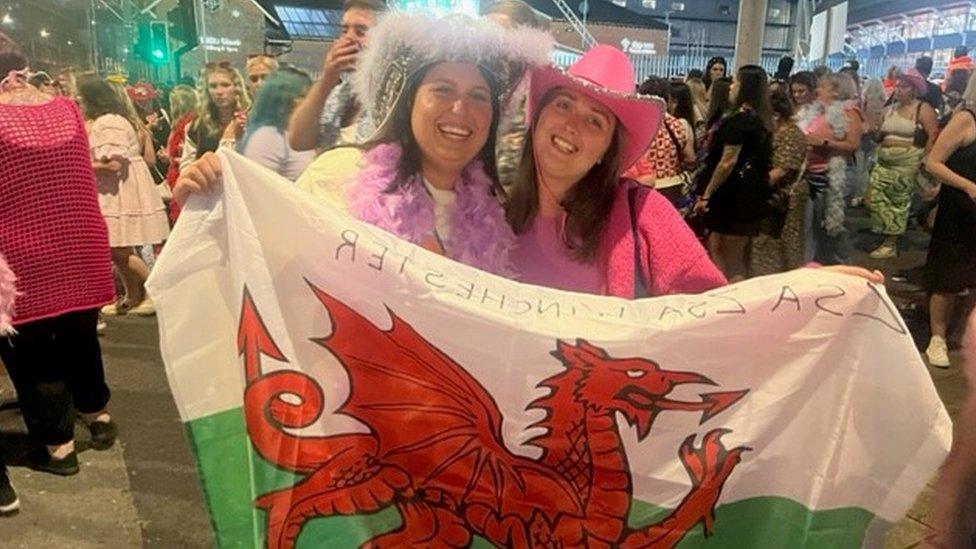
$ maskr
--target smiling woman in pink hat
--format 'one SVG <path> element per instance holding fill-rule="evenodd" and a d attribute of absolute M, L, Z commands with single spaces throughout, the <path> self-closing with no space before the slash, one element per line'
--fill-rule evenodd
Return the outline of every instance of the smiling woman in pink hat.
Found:
<path fill-rule="evenodd" d="M 510 255 L 518 279 L 524 282 L 577 292 L 623 297 L 628 299 L 680 293 L 700 293 L 728 283 L 670 202 L 658 192 L 621 177 L 621 173 L 638 160 L 656 134 L 665 109 L 661 99 L 635 94 L 634 70 L 625 54 L 612 46 L 600 45 L 589 51 L 566 72 L 552 67 L 536 67 L 530 74 L 527 110 L 529 133 L 507 205 L 506 216 L 518 239 Z M 838 266 L 828 269 L 882 283 L 883 276 L 856 267 Z"/>
<path fill-rule="evenodd" d="M 530 132 L 507 207 L 507 217 L 519 240 L 511 258 L 521 281 L 568 290 L 629 298 L 676 293 L 698 293 L 727 283 L 668 200 L 655 191 L 620 181 L 620 174 L 639 158 L 657 132 L 665 107 L 661 99 L 635 94 L 634 70 L 625 54 L 612 46 L 600 45 L 588 52 L 565 73 L 553 67 L 542 67 L 531 72 L 527 110 Z"/>

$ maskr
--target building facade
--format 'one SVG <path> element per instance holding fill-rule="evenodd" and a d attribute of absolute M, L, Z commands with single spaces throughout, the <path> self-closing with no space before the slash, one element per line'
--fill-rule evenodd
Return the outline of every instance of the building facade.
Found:
<path fill-rule="evenodd" d="M 846 5 L 847 17 L 843 44 L 829 52 L 825 62 L 828 66 L 836 66 L 852 58 L 857 59 L 864 68 L 863 73 L 880 77 L 891 66 L 903 69 L 912 66 L 918 57 L 924 55 L 932 57 L 934 61 L 933 77 L 937 79 L 943 74 L 956 47 L 965 46 L 971 49 L 976 47 L 976 6 L 970 2 L 939 0 L 831 0 L 817 7 L 820 13 Z"/>
<path fill-rule="evenodd" d="M 610 0 L 615 4 L 639 14 L 655 17 L 671 28 L 669 53 L 673 56 L 687 55 L 707 58 L 713 56 L 733 57 L 736 35 L 740 0 L 680 0 Z M 768 0 L 764 36 L 763 57 L 777 59 L 782 56 L 793 52 L 795 39 L 793 30 L 797 7 L 797 0 Z"/>
<path fill-rule="evenodd" d="M 198 48 L 184 57 L 184 73 L 215 59 L 223 59 L 234 53 L 245 55 L 264 51 L 278 55 L 280 60 L 291 64 L 316 76 L 320 71 L 325 52 L 338 35 L 342 12 L 342 0 L 198 0 L 209 4 L 198 18 L 198 29 L 204 49 Z M 611 44 L 624 50 L 638 62 L 644 58 L 664 56 L 667 48 L 667 26 L 656 18 L 638 15 L 604 0 L 590 0 L 594 4 L 581 19 L 586 19 L 586 27 L 596 43 Z M 559 45 L 555 61 L 565 64 L 575 60 L 584 46 L 581 36 L 566 19 L 552 0 L 527 0 L 548 25 L 548 29 Z M 438 13 L 456 12 L 469 14 L 480 12 L 482 6 L 479 0 L 403 0 L 397 3 L 397 9 L 418 9 Z M 171 3 L 178 0 L 164 0 Z"/>
<path fill-rule="evenodd" d="M 339 34 L 343 0 L 97 0 L 94 19 L 99 53 L 95 66 L 103 72 L 126 72 L 131 79 L 146 78 L 156 81 L 176 81 L 182 76 L 196 76 L 208 62 L 228 61 L 242 70 L 247 56 L 267 52 L 315 76 L 319 73 L 325 52 Z M 526 0 L 548 22 L 549 30 L 560 46 L 553 60 L 568 65 L 592 42 L 618 46 L 631 57 L 640 79 L 651 74 L 666 76 L 682 74 L 693 68 L 703 68 L 708 57 L 721 54 L 732 62 L 739 0 L 668 2 L 666 7 L 663 0 L 567 0 L 560 9 L 554 0 Z M 164 63 L 146 63 L 131 48 L 136 39 L 134 27 L 147 21 L 167 21 L 167 14 L 178 5 L 193 4 L 193 28 L 198 44 L 182 53 L 178 29 L 170 28 L 172 59 Z M 780 56 L 791 51 L 790 22 L 794 16 L 791 0 L 769 0 L 763 65 L 771 71 Z M 397 9 L 422 9 L 426 11 L 476 13 L 490 0 L 396 0 Z M 584 22 L 588 36 L 581 35 L 578 23 Z"/>

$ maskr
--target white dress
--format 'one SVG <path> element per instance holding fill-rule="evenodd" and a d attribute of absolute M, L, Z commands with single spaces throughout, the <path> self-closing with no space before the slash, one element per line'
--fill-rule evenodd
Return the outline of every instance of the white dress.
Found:
<path fill-rule="evenodd" d="M 96 171 L 100 207 L 108 228 L 110 247 L 140 246 L 164 242 L 170 232 L 165 207 L 146 163 L 141 154 L 142 145 L 134 128 L 124 117 L 114 114 L 106 114 L 95 120 L 89 128 L 90 147 L 93 160 L 112 159 L 122 162 L 122 169 L 117 172 Z"/>

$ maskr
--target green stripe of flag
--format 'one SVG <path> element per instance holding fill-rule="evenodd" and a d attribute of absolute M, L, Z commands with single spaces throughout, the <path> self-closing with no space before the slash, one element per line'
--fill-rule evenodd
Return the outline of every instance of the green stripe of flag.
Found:
<path fill-rule="evenodd" d="M 301 477 L 275 467 L 256 455 L 247 438 L 242 409 L 234 409 L 191 421 L 186 426 L 195 452 L 217 545 L 221 547 L 264 547 L 265 518 L 263 512 L 254 508 L 253 501 L 256 496 L 295 484 Z M 738 549 L 744 547 L 801 547 L 814 549 L 859 548 L 873 516 L 866 510 L 854 507 L 816 511 L 811 511 L 797 502 L 782 497 L 758 497 L 722 505 L 717 509 L 714 535 L 706 539 L 700 525 L 686 536 L 678 547 L 685 549 Z M 400 519 L 394 507 L 377 513 L 352 517 L 334 517 L 314 519 L 306 523 L 298 540 L 297 547 L 319 547 L 326 539 L 331 547 L 357 547 L 376 534 L 392 530 L 400 525 Z M 663 519 L 670 510 L 636 500 L 629 518 L 631 526 L 645 525 Z M 477 539 L 472 547 L 492 547 L 486 541 Z"/>

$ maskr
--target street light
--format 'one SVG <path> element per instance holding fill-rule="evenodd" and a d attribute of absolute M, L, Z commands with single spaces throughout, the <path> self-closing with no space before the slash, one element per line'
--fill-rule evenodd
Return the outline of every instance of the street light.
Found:
<path fill-rule="evenodd" d="M 12 25 L 14 22 L 14 20 L 10 13 L 6 13 L 0 21 L 0 23 L 7 25 Z"/>
<path fill-rule="evenodd" d="M 40 31 L 40 35 L 42 38 L 46 38 L 51 35 L 50 34 L 46 29 L 41 29 Z"/>

